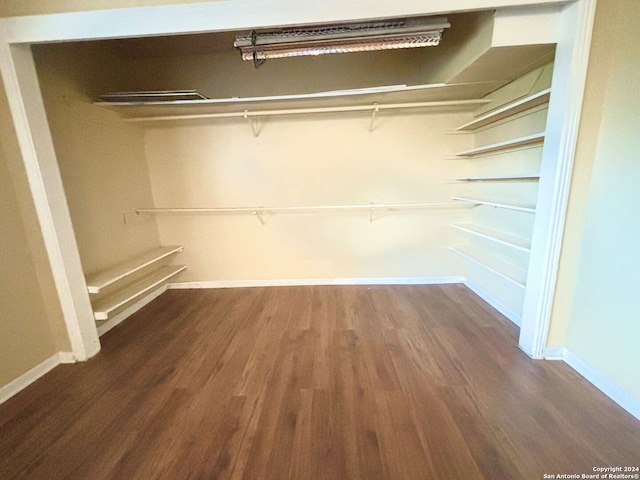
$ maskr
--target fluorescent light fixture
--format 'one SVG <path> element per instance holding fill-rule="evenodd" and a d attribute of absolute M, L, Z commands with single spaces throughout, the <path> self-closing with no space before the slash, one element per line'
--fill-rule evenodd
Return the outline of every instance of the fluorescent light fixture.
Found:
<path fill-rule="evenodd" d="M 258 32 L 254 31 L 248 34 L 237 36 L 233 44 L 241 53 L 243 60 L 254 61 L 256 68 L 270 58 L 284 58 L 301 56 L 411 48 L 434 46 L 439 44 L 444 29 L 450 26 L 445 17 L 435 18 L 415 18 L 374 22 L 286 29 Z"/>

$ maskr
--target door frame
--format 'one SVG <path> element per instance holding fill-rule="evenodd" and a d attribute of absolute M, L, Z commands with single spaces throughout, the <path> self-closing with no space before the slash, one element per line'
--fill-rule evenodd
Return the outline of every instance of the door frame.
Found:
<path fill-rule="evenodd" d="M 42 233 L 73 353 L 76 359 L 84 360 L 96 354 L 100 347 L 79 255 L 30 46 L 39 43 L 193 33 L 266 27 L 290 24 L 317 23 L 412 15 L 429 15 L 510 7 L 559 4 L 563 6 L 547 127 L 547 136 L 543 150 L 542 171 L 521 329 L 520 346 L 532 358 L 542 358 L 546 344 L 556 281 L 586 74 L 596 0 L 446 0 L 427 1 L 421 0 L 358 0 L 346 3 L 336 0 L 306 4 L 298 0 L 228 0 L 193 4 L 87 11 L 0 19 L 0 68 L 36 212 Z"/>

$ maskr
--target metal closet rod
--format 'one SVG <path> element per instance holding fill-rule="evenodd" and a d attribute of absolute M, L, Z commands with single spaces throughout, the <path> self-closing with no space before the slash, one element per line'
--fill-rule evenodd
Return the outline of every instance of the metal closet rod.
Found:
<path fill-rule="evenodd" d="M 251 111 L 247 110 L 234 112 L 173 115 L 123 118 L 122 120 L 126 122 L 134 122 L 199 119 L 216 118 L 253 117 L 304 114 L 362 111 L 376 112 L 382 110 L 439 107 L 474 105 L 481 105 L 491 101 L 487 99 L 471 99 L 467 100 L 457 100 L 384 104 L 357 105 L 345 106 L 321 107 L 267 110 L 259 111 Z"/>
<path fill-rule="evenodd" d="M 179 208 L 141 208 L 136 210 L 137 214 L 146 213 L 244 213 L 255 214 L 259 212 L 284 213 L 289 212 L 337 211 L 353 210 L 354 211 L 365 210 L 369 211 L 376 210 L 390 210 L 440 208 L 461 208 L 461 203 L 411 203 L 399 204 L 395 203 L 383 204 L 339 205 L 303 206 L 265 207 L 266 206 L 250 207 Z"/>

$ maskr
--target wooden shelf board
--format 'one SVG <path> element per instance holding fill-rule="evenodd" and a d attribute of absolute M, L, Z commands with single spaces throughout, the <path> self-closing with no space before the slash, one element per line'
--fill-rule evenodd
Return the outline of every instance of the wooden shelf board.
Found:
<path fill-rule="evenodd" d="M 109 319 L 110 314 L 119 308 L 132 302 L 161 285 L 169 279 L 187 268 L 185 265 L 166 265 L 155 270 L 138 280 L 96 301 L 93 307 L 95 320 L 105 320 Z"/>
<path fill-rule="evenodd" d="M 541 174 L 523 174 L 519 175 L 514 175 L 492 176 L 477 176 L 457 178 L 454 180 L 464 182 L 483 182 L 506 181 L 532 181 L 539 180 Z"/>
<path fill-rule="evenodd" d="M 473 262 L 481 266 L 495 274 L 505 279 L 521 289 L 525 289 L 526 272 L 522 269 L 513 265 L 473 250 L 465 247 L 456 246 L 448 248 L 452 251 L 468 260 Z"/>
<path fill-rule="evenodd" d="M 522 147 L 534 145 L 543 143 L 545 135 L 543 132 L 535 134 L 508 140 L 492 144 L 474 148 L 472 149 L 456 153 L 455 156 L 460 157 L 473 157 Z"/>
<path fill-rule="evenodd" d="M 183 246 L 178 245 L 174 246 L 163 246 L 142 254 L 132 259 L 117 265 L 107 270 L 89 276 L 86 280 L 89 293 L 93 294 L 100 293 L 101 289 L 113 284 L 131 274 L 183 249 Z"/>
<path fill-rule="evenodd" d="M 466 197 L 453 197 L 454 200 L 459 201 L 470 203 L 477 205 L 483 205 L 490 206 L 518 211 L 530 213 L 535 213 L 536 210 L 534 205 L 520 203 L 502 200 L 492 199 L 485 199 Z"/>
<path fill-rule="evenodd" d="M 509 104 L 487 113 L 455 129 L 459 132 L 466 131 L 474 131 L 480 128 L 517 114 L 524 111 L 549 102 L 551 89 L 548 88 Z"/>
<path fill-rule="evenodd" d="M 472 224 L 451 224 L 451 227 L 472 235 L 482 238 L 528 253 L 530 253 L 530 241 L 492 229 Z"/>

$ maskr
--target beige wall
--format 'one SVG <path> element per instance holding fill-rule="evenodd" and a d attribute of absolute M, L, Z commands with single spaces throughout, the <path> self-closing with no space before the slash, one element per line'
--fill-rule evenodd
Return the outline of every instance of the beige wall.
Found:
<path fill-rule="evenodd" d="M 26 179 L 17 147 L 4 89 L 0 87 L 0 306 L 0 387 L 8 383 L 59 351 L 69 351 L 69 345 L 46 256 L 26 183 Z"/>
<path fill-rule="evenodd" d="M 152 199 L 145 157 L 143 131 L 135 126 L 121 122 L 118 115 L 106 109 L 92 105 L 92 98 L 87 92 L 118 89 L 123 70 L 109 51 L 96 46 L 69 48 L 55 45 L 35 49 L 35 58 L 51 131 L 84 272 L 88 274 L 102 270 L 159 245 L 157 226 L 153 218 L 137 223 L 125 224 L 123 214 L 135 211 L 136 207 L 150 203 Z"/>
<path fill-rule="evenodd" d="M 432 77 L 420 74 L 418 66 L 425 64 L 430 57 L 428 49 L 408 49 L 377 52 L 364 52 L 340 55 L 327 55 L 271 60 L 256 70 L 251 62 L 242 61 L 235 50 L 229 53 L 151 58 L 141 58 L 132 63 L 128 77 L 130 81 L 129 89 L 135 91 L 143 90 L 194 89 L 211 98 L 225 98 L 309 93 L 357 88 L 376 87 L 388 85 L 405 85 L 427 84 L 432 81 Z M 233 39 L 228 39 L 230 48 Z"/>
<path fill-rule="evenodd" d="M 445 136 L 445 132 L 469 119 L 469 114 L 393 114 L 387 112 L 379 114 L 375 132 L 368 132 L 370 117 L 363 113 L 269 118 L 262 124 L 259 137 L 255 138 L 244 119 L 160 126 L 149 129 L 146 134 L 147 153 L 156 207 L 283 206 L 344 205 L 375 203 L 451 202 L 454 176 L 461 176 L 465 166 L 460 162 L 445 160 L 446 156 L 470 146 L 471 139 L 466 136 Z M 185 244 L 185 250 L 179 259 L 190 267 L 182 279 L 189 281 L 317 278 L 402 277 L 451 276 L 464 274 L 464 264 L 447 249 L 453 234 L 447 224 L 467 218 L 468 209 L 428 210 L 381 215 L 370 224 L 368 212 L 341 214 L 276 214 L 264 226 L 253 216 L 158 215 L 161 242 Z"/>
<path fill-rule="evenodd" d="M 587 91 L 571 195 L 567 234 L 563 247 L 562 266 L 553 320 L 551 341 L 565 346 L 601 374 L 640 400 L 640 363 L 637 280 L 640 261 L 637 244 L 640 237 L 640 191 L 637 186 L 640 176 L 638 128 L 640 124 L 640 67 L 637 60 L 640 56 L 640 37 L 635 20 L 640 17 L 640 4 L 634 0 L 605 0 L 598 3 Z"/>

